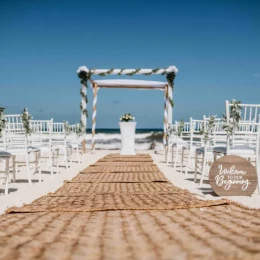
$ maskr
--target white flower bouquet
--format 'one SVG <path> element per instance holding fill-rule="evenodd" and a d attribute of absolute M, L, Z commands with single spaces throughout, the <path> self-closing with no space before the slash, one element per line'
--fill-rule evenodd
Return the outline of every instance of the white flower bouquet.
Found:
<path fill-rule="evenodd" d="M 120 121 L 123 122 L 135 121 L 135 117 L 134 117 L 130 114 L 124 114 L 124 115 L 120 117 Z"/>

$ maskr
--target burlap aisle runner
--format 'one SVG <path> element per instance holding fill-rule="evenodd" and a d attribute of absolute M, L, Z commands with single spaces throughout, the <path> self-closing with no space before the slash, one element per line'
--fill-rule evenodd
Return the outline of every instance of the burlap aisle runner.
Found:
<path fill-rule="evenodd" d="M 158 170 L 157 166 L 135 166 L 116 166 L 108 165 L 106 166 L 91 166 L 81 172 L 82 173 L 110 173 L 108 172 L 115 173 L 129 173 L 138 172 L 136 173 L 145 172 L 149 172 L 149 173 L 153 172 L 157 172 Z"/>
<path fill-rule="evenodd" d="M 54 193 L 49 194 L 36 200 L 30 204 L 19 208 L 15 207 L 8 210 L 9 214 L 0 216 L 0 260 L 23 259 L 78 259 L 98 260 L 105 259 L 148 259 L 154 260 L 161 259 L 165 260 L 172 259 L 260 259 L 260 215 L 259 211 L 244 209 L 225 200 L 207 201 L 197 199 L 194 195 L 171 184 L 153 163 L 150 156 L 143 154 L 139 156 L 121 156 L 113 154 L 105 157 L 79 174 L 71 181 L 66 182 L 63 186 Z"/>
<path fill-rule="evenodd" d="M 79 183 L 86 182 L 92 182 L 90 183 L 99 182 L 104 183 L 108 182 L 112 183 L 125 182 L 168 182 L 164 175 L 159 172 L 150 172 L 152 173 L 146 172 L 128 172 L 123 174 L 115 173 L 97 173 L 79 174 L 70 181 L 68 182 L 81 182 Z"/>
<path fill-rule="evenodd" d="M 117 210 L 163 210 L 199 207 L 206 207 L 214 205 L 221 205 L 228 204 L 226 200 L 210 201 L 202 200 L 198 199 L 190 193 L 186 191 L 177 188 L 172 185 L 169 186 L 168 181 L 160 171 L 157 166 L 145 165 L 147 166 L 114 166 L 113 161 L 117 159 L 133 160 L 137 160 L 141 158 L 151 159 L 151 157 L 146 155 L 136 156 L 126 156 L 110 155 L 103 158 L 111 160 L 110 165 L 104 166 L 91 166 L 81 172 L 68 183 L 74 183 L 74 192 L 60 195 L 60 190 L 53 194 L 50 194 L 39 199 L 28 205 L 19 208 L 15 207 L 9 209 L 8 213 L 28 212 L 83 212 L 94 211 Z M 80 194 L 76 187 L 81 187 L 84 183 L 88 184 L 101 183 L 106 183 L 106 190 L 113 190 L 115 183 L 120 184 L 135 184 L 147 183 L 146 190 L 133 191 L 129 193 L 127 189 L 122 189 L 118 192 L 98 193 L 97 189 L 92 189 L 91 193 L 86 187 L 85 191 L 81 188 Z M 155 190 L 147 190 L 148 186 L 157 182 L 166 184 L 168 189 L 163 191 Z"/>
<path fill-rule="evenodd" d="M 117 193 L 85 195 L 54 196 L 52 195 L 43 197 L 35 201 L 29 205 L 24 206 L 21 208 L 13 208 L 9 210 L 9 213 L 18 212 L 83 212 L 94 211 L 117 210 L 158 210 L 187 208 L 200 207 L 205 207 L 215 205 L 226 205 L 226 200 L 208 201 L 197 200 L 191 193 L 157 193 L 141 193 L 119 194 Z"/>
<path fill-rule="evenodd" d="M 161 192 L 174 192 L 178 193 L 183 192 L 188 192 L 165 182 L 153 182 L 141 183 L 143 182 L 137 183 L 133 182 L 103 183 L 79 183 L 67 182 L 59 189 L 53 194 L 59 196 L 63 195 L 67 196 L 68 194 L 75 195 L 97 194 L 112 193 L 117 193 L 121 194 L 128 193 L 140 193 Z"/>

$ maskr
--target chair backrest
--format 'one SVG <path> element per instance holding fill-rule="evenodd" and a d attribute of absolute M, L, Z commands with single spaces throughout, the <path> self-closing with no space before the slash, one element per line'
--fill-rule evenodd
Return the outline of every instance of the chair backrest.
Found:
<path fill-rule="evenodd" d="M 190 143 L 191 147 L 193 145 L 201 146 L 203 141 L 203 134 L 202 136 L 201 132 L 203 129 L 203 120 L 196 120 L 192 118 L 190 118 Z"/>
<path fill-rule="evenodd" d="M 168 126 L 168 133 L 167 131 L 168 137 L 168 143 L 170 146 L 174 144 L 177 145 L 182 142 L 182 137 L 185 136 L 186 138 L 186 134 L 190 132 L 189 131 L 190 127 L 189 126 L 190 122 L 176 121 L 175 120 L 175 124 Z M 179 130 L 182 129 L 182 131 Z"/>
<path fill-rule="evenodd" d="M 6 124 L 5 128 L 10 132 L 17 133 L 23 133 L 24 131 L 24 129 L 23 124 L 21 120 L 21 116 L 18 114 L 14 114 L 12 115 L 5 115 Z"/>
<path fill-rule="evenodd" d="M 226 145 L 227 139 L 227 135 L 223 128 L 224 123 L 225 123 L 222 118 L 215 118 L 215 125 L 212 133 L 210 136 L 210 145 L 215 146 L 217 146 Z M 210 118 L 204 115 L 203 117 L 204 125 L 205 125 L 209 122 Z"/>
<path fill-rule="evenodd" d="M 196 145 L 200 146 L 202 142 L 202 137 L 201 132 L 203 125 L 203 120 L 197 120 L 190 118 L 190 121 L 188 122 L 184 122 L 182 132 L 181 132 L 179 137 L 184 141 L 185 141 L 191 145 L 189 146 Z M 180 122 L 175 121 L 175 128 L 178 132 L 178 130 L 180 126 Z"/>
<path fill-rule="evenodd" d="M 244 122 L 240 122 L 238 128 L 233 134 L 228 137 L 228 151 L 230 147 L 243 146 L 249 147 L 255 150 L 258 155 L 259 151 L 260 133 L 260 120 L 259 122 L 260 116 L 257 120 L 259 121 L 254 123 Z"/>
<path fill-rule="evenodd" d="M 54 122 L 56 123 L 53 123 L 52 133 L 55 134 L 64 134 L 65 132 L 64 127 L 64 123 L 60 123 Z"/>
<path fill-rule="evenodd" d="M 190 122 L 176 121 L 175 122 L 175 128 L 174 126 L 175 132 L 175 136 L 177 136 L 179 141 L 180 139 L 181 141 L 181 139 L 185 141 L 185 140 L 189 139 L 190 133 Z"/>
<path fill-rule="evenodd" d="M 66 146 L 66 134 L 64 126 L 64 123 L 62 123 L 56 122 L 52 124 L 52 128 L 51 141 L 52 145 L 61 146 Z"/>
<path fill-rule="evenodd" d="M 32 129 L 31 142 L 33 146 L 42 145 L 42 144 L 46 145 L 51 144 L 51 139 L 52 129 L 53 119 L 49 120 L 30 120 L 30 126 Z"/>
<path fill-rule="evenodd" d="M 76 133 L 76 129 L 78 128 L 78 125 L 74 124 L 76 125 L 70 125 L 71 131 L 72 133 Z"/>
<path fill-rule="evenodd" d="M 241 116 L 241 122 L 247 122 L 249 123 L 253 122 L 257 122 L 259 118 L 258 119 L 258 115 L 260 111 L 260 104 L 239 104 L 242 109 L 240 114 Z M 230 108 L 232 105 L 227 99 L 226 102 L 226 116 L 228 120 L 230 117 Z"/>
<path fill-rule="evenodd" d="M 35 134 L 49 134 L 51 130 L 51 124 L 52 126 L 53 119 L 49 120 L 30 120 L 30 126 Z"/>
<path fill-rule="evenodd" d="M 8 150 L 10 148 L 25 148 L 27 149 L 29 144 L 29 140 L 24 131 L 23 133 L 12 132 L 12 130 L 9 131 L 9 129 L 4 129 L 3 138 L 3 144 L 4 150 Z"/>

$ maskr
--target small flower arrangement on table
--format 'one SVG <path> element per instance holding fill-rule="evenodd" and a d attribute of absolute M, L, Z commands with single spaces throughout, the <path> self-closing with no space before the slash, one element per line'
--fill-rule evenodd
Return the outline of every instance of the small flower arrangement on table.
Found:
<path fill-rule="evenodd" d="M 123 122 L 135 121 L 135 117 L 134 117 L 130 114 L 124 114 L 124 115 L 120 117 L 120 121 Z"/>

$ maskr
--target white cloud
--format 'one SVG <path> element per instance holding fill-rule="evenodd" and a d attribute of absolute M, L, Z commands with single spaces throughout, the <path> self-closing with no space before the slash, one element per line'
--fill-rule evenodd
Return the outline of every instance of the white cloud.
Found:
<path fill-rule="evenodd" d="M 260 73 L 254 73 L 253 76 L 257 78 L 260 78 Z"/>

